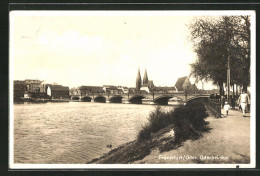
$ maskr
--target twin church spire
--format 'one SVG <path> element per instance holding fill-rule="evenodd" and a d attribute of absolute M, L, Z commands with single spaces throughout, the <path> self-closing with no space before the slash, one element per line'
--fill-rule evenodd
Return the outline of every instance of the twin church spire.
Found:
<path fill-rule="evenodd" d="M 138 71 L 136 81 L 136 89 L 139 91 L 142 86 L 142 83 L 143 85 L 148 84 L 149 80 L 148 79 L 147 70 L 145 69 L 144 77 L 143 78 L 143 83 L 142 81 L 141 74 L 140 73 L 140 69 L 138 69 Z"/>
<path fill-rule="evenodd" d="M 148 84 L 149 80 L 148 79 L 147 72 L 146 68 L 145 71 L 143 79 L 143 85 L 146 84 Z"/>
<path fill-rule="evenodd" d="M 136 81 L 136 89 L 139 91 L 142 85 L 141 74 L 140 73 L 140 69 L 138 69 L 138 71 Z"/>

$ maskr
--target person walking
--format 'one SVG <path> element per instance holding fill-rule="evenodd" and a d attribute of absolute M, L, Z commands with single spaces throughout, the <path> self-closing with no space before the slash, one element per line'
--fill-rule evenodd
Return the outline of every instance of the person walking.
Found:
<path fill-rule="evenodd" d="M 239 103 L 242 109 L 243 117 L 245 117 L 246 109 L 247 105 L 249 101 L 249 97 L 247 93 L 246 94 L 245 90 L 242 90 L 242 94 L 240 94 L 239 99 Z"/>
<path fill-rule="evenodd" d="M 228 111 L 230 110 L 230 106 L 227 101 L 226 103 L 225 101 L 224 109 L 226 114 L 224 115 L 228 116 Z"/>

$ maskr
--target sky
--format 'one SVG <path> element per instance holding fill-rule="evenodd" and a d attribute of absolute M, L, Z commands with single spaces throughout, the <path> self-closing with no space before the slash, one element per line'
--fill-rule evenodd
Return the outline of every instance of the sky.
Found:
<path fill-rule="evenodd" d="M 11 12 L 10 49 L 11 67 L 13 67 L 13 71 L 12 75 L 14 80 L 35 79 L 44 80 L 48 83 L 55 82 L 64 86 L 75 87 L 83 85 L 101 86 L 104 85 L 118 85 L 131 87 L 135 87 L 136 76 L 139 68 L 142 78 L 146 68 L 149 80 L 153 80 L 155 86 L 174 86 L 179 77 L 188 76 L 190 73 L 190 64 L 196 60 L 196 53 L 193 52 L 192 43 L 188 40 L 189 32 L 188 26 L 194 19 L 193 15 L 155 14 L 151 13 L 139 14 L 138 12 L 118 13 L 113 12 L 91 13 L 77 13 L 76 16 L 73 12 L 61 13 L 54 12 L 40 13 L 36 11 L 31 12 Z M 207 88 L 207 84 L 204 84 L 205 88 Z"/>

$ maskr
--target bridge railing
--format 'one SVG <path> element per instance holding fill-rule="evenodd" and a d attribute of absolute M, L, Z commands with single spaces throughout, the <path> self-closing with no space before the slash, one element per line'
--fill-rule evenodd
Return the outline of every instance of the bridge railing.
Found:
<path fill-rule="evenodd" d="M 208 108 L 214 116 L 214 117 L 218 118 L 221 117 L 221 103 L 220 99 L 212 99 L 208 98 L 207 101 L 207 106 Z"/>

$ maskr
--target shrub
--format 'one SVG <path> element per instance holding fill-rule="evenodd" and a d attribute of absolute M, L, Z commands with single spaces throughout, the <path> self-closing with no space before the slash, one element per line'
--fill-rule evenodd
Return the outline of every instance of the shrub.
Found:
<path fill-rule="evenodd" d="M 168 113 L 164 111 L 158 106 L 154 111 L 150 113 L 149 118 L 150 127 L 152 132 L 155 132 L 167 126 L 168 124 L 169 126 L 169 115 Z"/>
<path fill-rule="evenodd" d="M 140 140 L 138 141 L 143 140 L 150 139 L 151 137 L 151 132 L 152 134 L 151 129 L 149 125 L 145 125 L 145 127 L 144 125 L 140 131 L 139 131 L 138 135 L 137 140 Z"/>
<path fill-rule="evenodd" d="M 199 137 L 200 133 L 199 132 L 203 130 L 206 123 L 204 119 L 207 117 L 206 109 L 203 103 L 195 102 L 194 103 L 190 103 L 185 106 L 181 106 L 175 109 L 171 114 L 170 119 L 171 117 L 171 122 L 173 125 L 174 132 L 175 136 L 175 141 L 180 141 L 185 140 L 189 138 L 195 137 L 195 138 Z"/>
<path fill-rule="evenodd" d="M 160 107 L 156 107 L 156 109 L 150 113 L 149 117 L 148 122 L 149 123 L 144 126 L 143 126 L 138 135 L 137 139 L 139 140 L 143 140 L 150 139 L 151 137 L 151 133 L 152 133 L 156 132 L 165 127 L 169 125 L 173 125 L 173 128 L 176 142 L 180 142 L 187 139 L 195 137 L 195 138 L 199 137 L 200 133 L 204 128 L 206 124 L 205 120 L 204 119 L 209 115 L 206 113 L 206 109 L 203 103 L 197 102 L 192 102 L 185 105 L 186 106 L 182 105 L 177 107 L 169 112 L 167 112 L 163 111 Z"/>
<path fill-rule="evenodd" d="M 149 138 L 151 137 L 151 133 L 153 133 L 169 125 L 169 114 L 161 109 L 159 106 L 157 106 L 154 111 L 151 112 L 148 119 L 148 124 L 144 125 L 138 135 L 138 140 L 150 139 Z"/>

